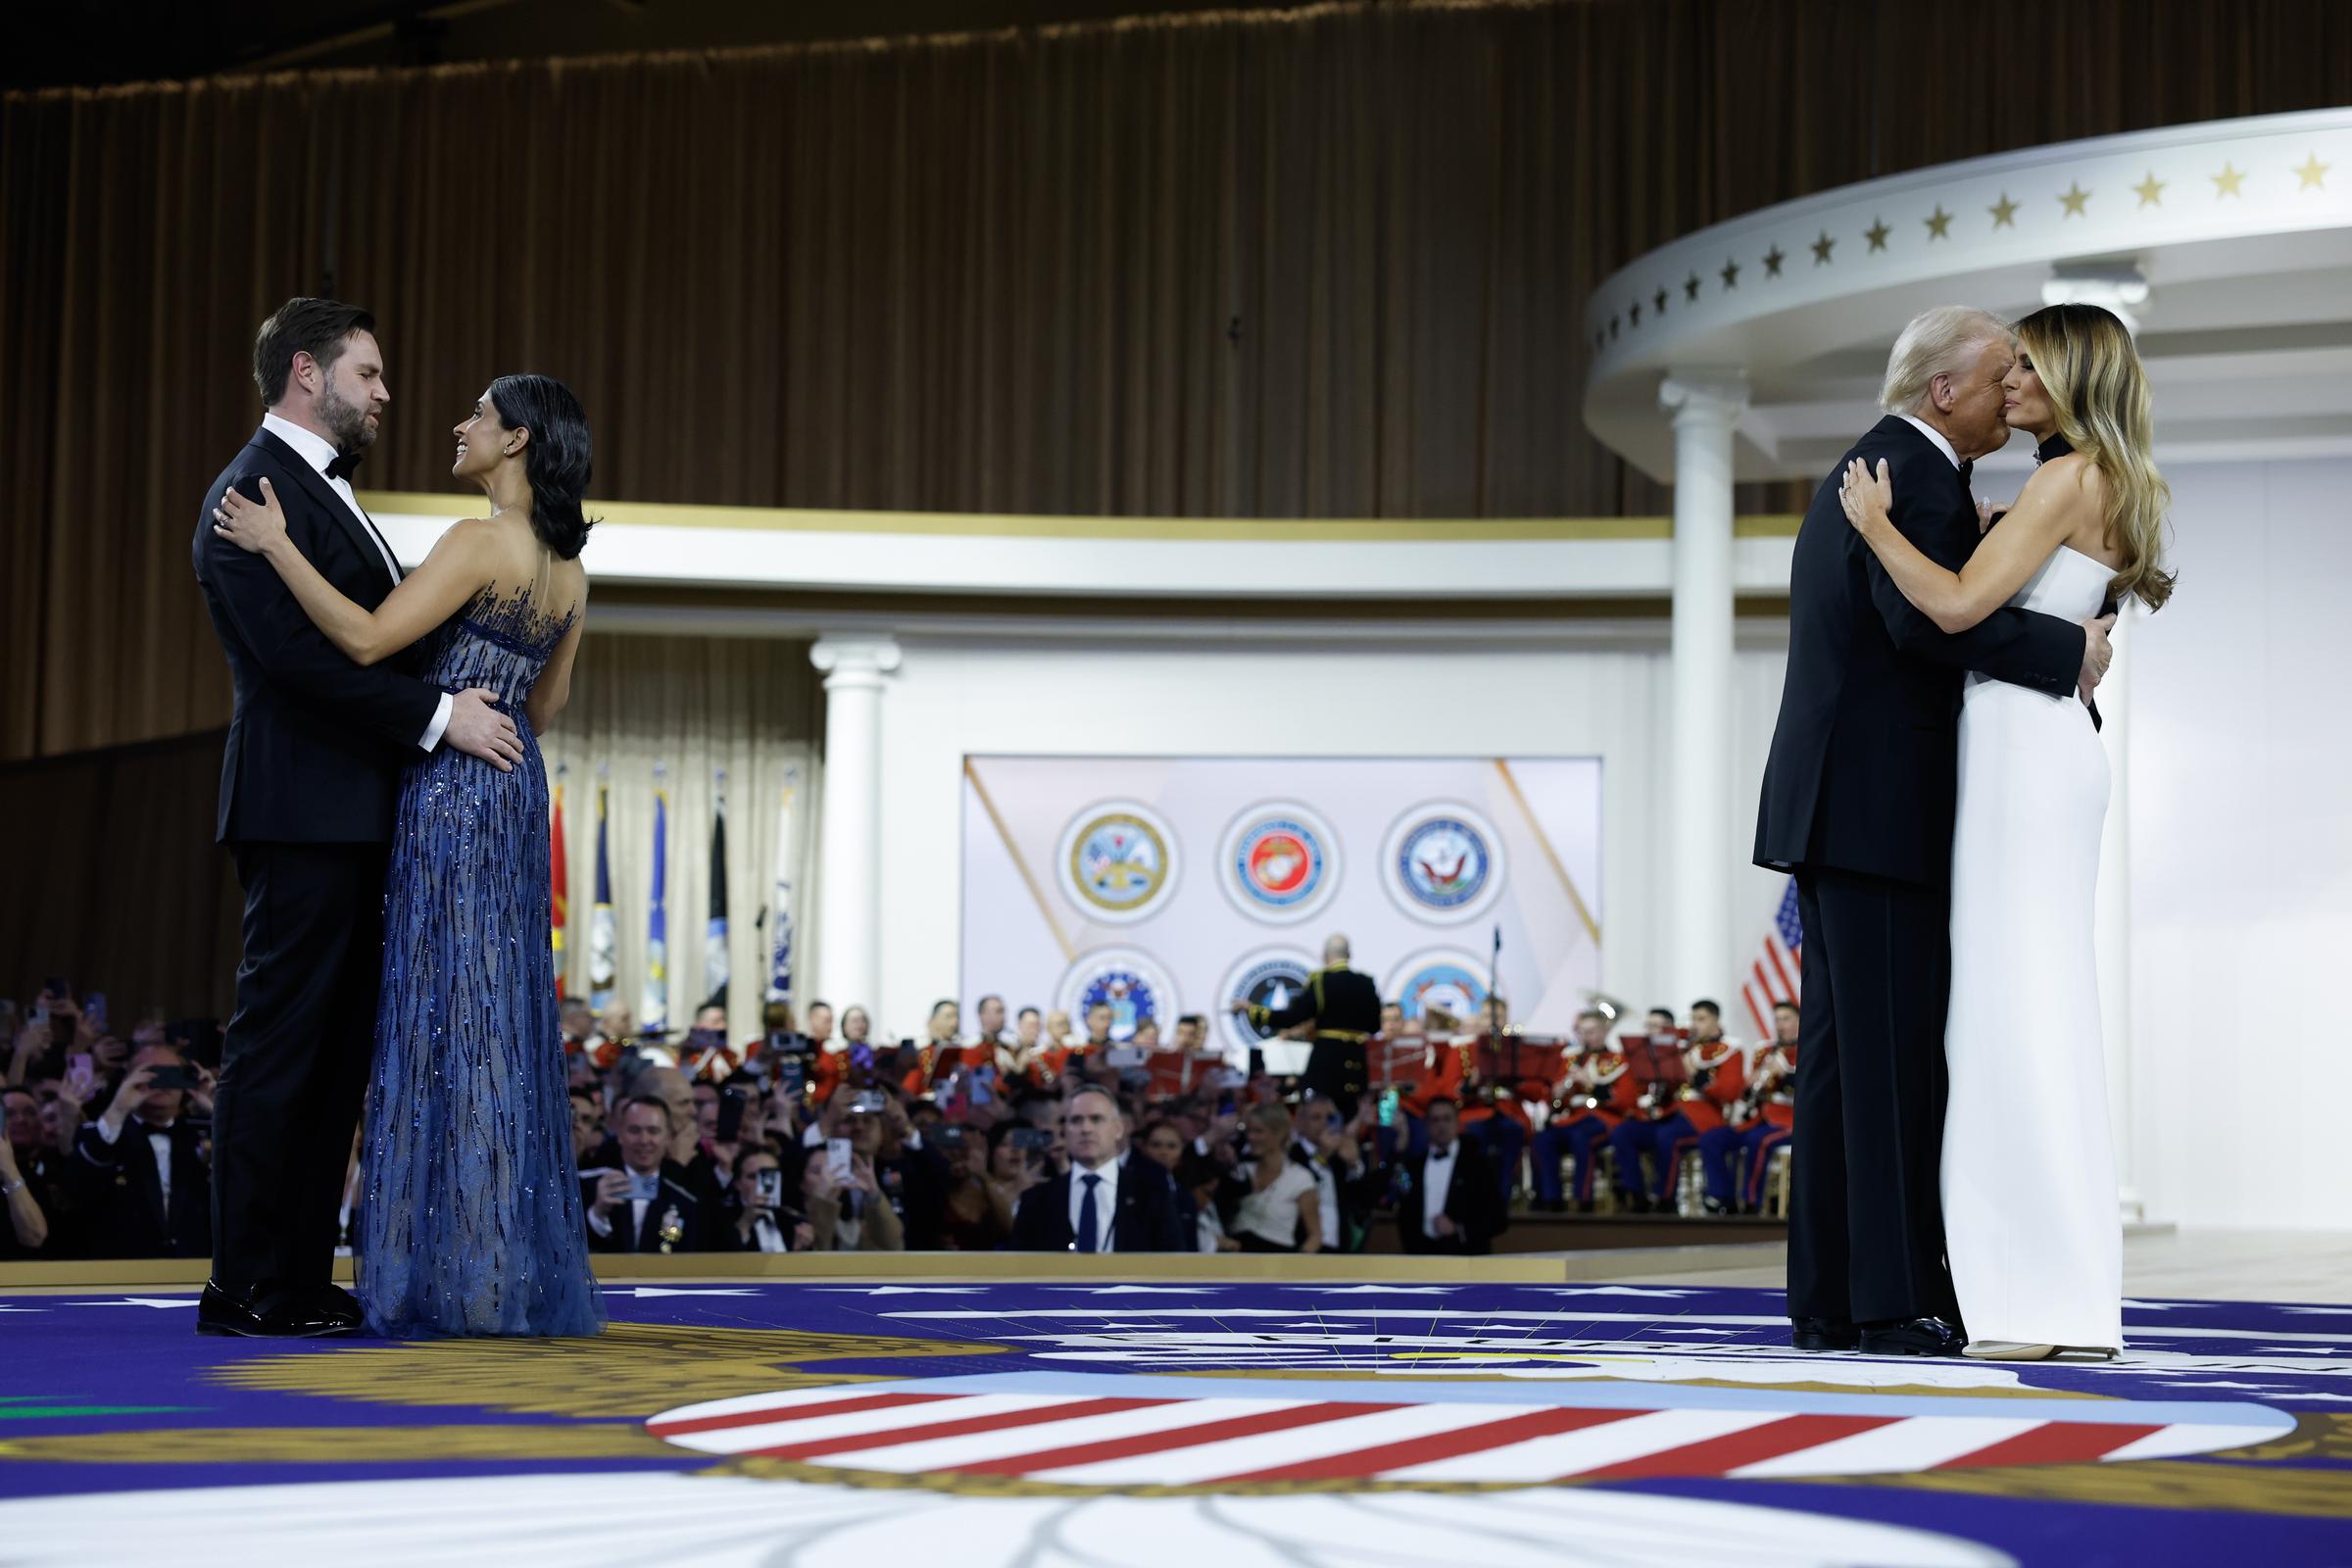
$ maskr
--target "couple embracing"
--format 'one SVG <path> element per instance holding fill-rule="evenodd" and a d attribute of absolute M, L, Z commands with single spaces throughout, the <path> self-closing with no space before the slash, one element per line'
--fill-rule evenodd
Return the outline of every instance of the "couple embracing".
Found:
<path fill-rule="evenodd" d="M 1788 1305 L 1797 1348 L 2035 1360 L 2070 1351 L 2121 1352 L 2122 1250 L 2093 950 L 2093 901 L 2110 778 L 2091 692 L 2108 667 L 2114 608 L 2130 599 L 2159 609 L 2173 590 L 2161 554 L 2168 490 L 2150 460 L 2152 421 L 2144 373 L 2123 321 L 2097 307 L 2062 304 L 2010 324 L 1978 310 L 1939 308 L 1913 319 L 1894 344 L 1880 402 L 1885 414 L 1817 492 L 1794 545 L 1788 677 L 1763 786 L 1755 861 L 1794 873 L 1805 935 Z M 2035 439 L 2037 468 L 2005 514 L 1972 500 L 1971 466 L 2021 430 Z"/>
<path fill-rule="evenodd" d="M 596 1333 L 605 1317 L 587 1259 L 553 972 L 548 789 L 537 739 L 564 705 L 584 620 L 589 433 L 579 403 L 562 383 L 536 374 L 499 377 L 456 425 L 453 475 L 485 492 L 484 515 L 455 524 L 406 576 L 349 483 L 391 400 L 369 314 L 331 300 L 296 298 L 261 325 L 252 367 L 266 412 L 261 427 L 210 487 L 193 538 L 193 565 L 235 687 L 217 824 L 244 885 L 243 953 L 215 1102 L 214 1271 L 199 1305 L 199 1332 L 255 1336 Z M 340 1202 L 364 1102 L 363 1185 L 352 1224 L 358 1298 L 331 1284 Z"/>

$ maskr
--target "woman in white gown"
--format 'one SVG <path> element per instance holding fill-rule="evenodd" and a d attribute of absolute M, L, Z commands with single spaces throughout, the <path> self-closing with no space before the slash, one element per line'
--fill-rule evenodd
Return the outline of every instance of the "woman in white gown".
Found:
<path fill-rule="evenodd" d="M 2094 888 L 2110 783 L 2107 758 L 2083 703 L 1971 674 L 1963 692 L 1951 898 L 1951 983 L 1945 1041 L 1949 1079 L 1940 1180 L 1947 1252 L 1972 1357 L 2038 1360 L 2065 1350 L 2121 1350 L 2121 1236 L 2093 947 Z M 2018 356 L 2004 386 L 2006 422 L 2036 437 L 2038 470 L 1957 574 L 1928 560 L 1889 523 L 1886 473 L 1850 466 L 1840 495 L 1847 514 L 1907 599 L 1948 633 L 1968 629 L 2004 603 L 2078 620 L 2130 599 L 2160 609 L 2174 586 L 2160 560 L 2169 490 L 2149 459 L 2152 424 L 2146 381 L 2129 333 L 2117 317 L 2095 307 L 2063 304 L 2034 313 L 2017 324 Z"/>

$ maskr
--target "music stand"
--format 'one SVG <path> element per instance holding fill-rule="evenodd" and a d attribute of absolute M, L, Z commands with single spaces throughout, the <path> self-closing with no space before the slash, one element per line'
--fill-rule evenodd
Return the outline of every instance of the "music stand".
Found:
<path fill-rule="evenodd" d="M 1629 1068 L 1637 1083 L 1646 1087 L 1653 1084 L 1686 1085 L 1690 1082 L 1690 1071 L 1682 1054 L 1679 1040 L 1674 1035 L 1660 1036 L 1628 1036 L 1624 1038 L 1625 1054 Z"/>

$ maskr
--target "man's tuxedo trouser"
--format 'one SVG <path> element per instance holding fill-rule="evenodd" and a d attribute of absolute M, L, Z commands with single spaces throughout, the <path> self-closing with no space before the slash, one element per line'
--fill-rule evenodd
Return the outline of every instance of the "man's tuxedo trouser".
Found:
<path fill-rule="evenodd" d="M 1938 1169 L 1947 1082 L 1942 1040 L 1949 984 L 1948 895 L 1941 890 L 1819 868 L 1797 876 L 1803 932 L 1801 1020 L 1796 1080 L 1788 1298 L 1790 1315 L 1870 1321 L 1957 1314 L 1943 1253 Z"/>
<path fill-rule="evenodd" d="M 224 1285 L 323 1284 L 330 1278 L 345 1175 L 368 1078 L 380 981 L 385 846 L 249 843 L 232 847 L 246 898 L 235 1013 L 226 1030 L 214 1120 L 214 1277 Z"/>

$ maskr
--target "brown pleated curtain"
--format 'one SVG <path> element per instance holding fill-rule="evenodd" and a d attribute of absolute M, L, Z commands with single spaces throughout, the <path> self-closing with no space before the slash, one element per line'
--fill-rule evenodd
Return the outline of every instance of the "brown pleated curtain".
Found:
<path fill-rule="evenodd" d="M 1662 510 L 1664 499 L 1583 435 L 1581 302 L 1608 269 L 1691 227 L 1812 189 L 1991 150 L 2160 123 L 2341 103 L 2352 96 L 2352 8 L 2327 0 L 1988 0 L 1970 6 L 1818 0 L 1566 0 L 1566 4 L 1356 5 L 841 46 L 264 77 L 6 97 L 0 117 L 0 758 L 57 754 L 220 724 L 227 688 L 184 563 L 198 496 L 258 417 L 246 363 L 255 322 L 289 293 L 331 292 L 379 312 L 395 405 L 365 484 L 443 488 L 452 421 L 493 374 L 529 368 L 572 382 L 596 425 L 598 494 L 628 499 L 791 506 L 1264 515 L 1590 514 Z"/>

